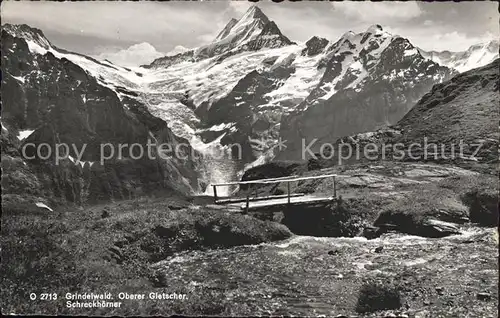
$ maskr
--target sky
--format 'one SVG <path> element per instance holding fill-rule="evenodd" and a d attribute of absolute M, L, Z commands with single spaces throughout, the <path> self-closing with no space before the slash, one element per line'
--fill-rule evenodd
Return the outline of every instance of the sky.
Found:
<path fill-rule="evenodd" d="M 178 51 L 210 43 L 231 18 L 240 18 L 253 3 L 246 1 L 128 2 L 101 1 L 97 2 L 54 2 L 2 1 L 1 8 L 2 23 L 24 23 L 42 30 L 48 39 L 56 46 L 80 53 L 102 58 L 123 59 L 123 64 L 132 57 L 142 56 L 142 58 L 151 60 L 173 50 Z M 335 41 L 347 31 L 363 32 L 371 25 L 380 23 L 386 31 L 406 37 L 415 45 L 425 50 L 437 50 L 462 51 L 474 44 L 500 37 L 498 6 L 496 2 L 357 2 L 281 2 L 261 1 L 256 3 L 270 19 L 276 22 L 282 33 L 293 41 L 304 42 L 313 36 L 319 36 Z"/>

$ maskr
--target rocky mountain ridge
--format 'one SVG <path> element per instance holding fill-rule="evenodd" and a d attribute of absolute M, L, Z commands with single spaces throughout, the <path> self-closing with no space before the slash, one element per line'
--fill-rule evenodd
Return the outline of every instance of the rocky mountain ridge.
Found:
<path fill-rule="evenodd" d="M 305 99 L 281 120 L 279 136 L 288 141 L 287 148 L 278 155 L 283 159 L 302 159 L 300 149 L 303 140 L 318 140 L 318 147 L 324 142 L 333 142 L 339 137 L 359 132 L 368 131 L 395 123 L 436 83 L 442 82 L 452 76 L 456 72 L 424 58 L 407 39 L 384 32 L 380 25 L 370 27 L 366 32 L 356 34 L 349 32 L 343 35 L 340 40 L 325 49 L 327 53 L 325 71 L 320 81 Z"/>
<path fill-rule="evenodd" d="M 461 52 L 440 51 L 426 51 L 419 48 L 419 52 L 426 58 L 430 59 L 439 64 L 456 70 L 460 72 L 464 72 L 474 68 L 482 67 L 492 62 L 499 57 L 499 40 L 492 40 L 487 42 L 473 45 L 466 50 Z"/>
<path fill-rule="evenodd" d="M 364 163 L 396 160 L 399 161 L 444 163 L 489 174 L 495 173 L 498 162 L 498 150 L 500 134 L 498 129 L 500 96 L 498 92 L 500 85 L 500 59 L 496 60 L 488 65 L 459 74 L 447 81 L 436 85 L 417 102 L 415 106 L 394 125 L 373 131 L 344 136 L 336 141 L 333 146 L 336 152 L 331 154 L 331 158 L 321 157 L 321 153 L 317 153 L 315 158 L 308 161 L 309 168 L 317 169 L 345 164 Z M 364 149 L 368 144 L 376 151 L 367 154 L 361 151 L 360 156 L 349 156 L 349 149 Z"/>
<path fill-rule="evenodd" d="M 2 194 L 4 201 L 17 205 L 24 200 L 58 204 L 66 202 L 78 204 L 128 198 L 156 191 L 178 191 L 185 194 L 191 194 L 198 189 L 197 169 L 196 162 L 191 158 L 192 150 L 186 149 L 187 160 L 162 160 L 134 159 L 125 152 L 121 158 L 115 157 L 104 164 L 100 164 L 102 145 L 138 144 L 146 147 L 149 138 L 155 142 L 174 145 L 187 142 L 173 134 L 166 123 L 150 114 L 146 106 L 134 99 L 134 93 L 119 85 L 111 86 L 103 76 L 94 76 L 93 71 L 103 74 L 133 73 L 124 69 L 55 47 L 46 39 L 41 31 L 24 25 L 3 25 L 2 30 L 2 164 L 3 171 Z M 59 164 L 54 161 L 54 152 L 57 144 L 69 144 L 68 157 Z M 52 149 L 51 153 L 44 153 L 45 160 L 33 154 L 34 148 L 47 143 Z M 22 149 L 27 149 L 26 156 L 21 156 Z M 86 149 L 80 155 L 75 149 Z M 31 142 L 34 147 L 24 147 Z M 81 162 L 74 162 L 77 157 Z"/>

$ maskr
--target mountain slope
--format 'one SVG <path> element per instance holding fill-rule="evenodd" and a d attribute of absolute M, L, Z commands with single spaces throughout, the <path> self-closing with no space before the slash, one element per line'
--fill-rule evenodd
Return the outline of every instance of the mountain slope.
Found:
<path fill-rule="evenodd" d="M 498 146 L 500 135 L 498 128 L 500 104 L 499 90 L 500 86 L 500 60 L 496 59 L 495 61 L 485 66 L 471 70 L 454 77 L 448 81 L 434 86 L 430 92 L 423 96 L 419 102 L 398 122 L 395 128 L 401 131 L 401 136 L 395 141 L 416 141 L 426 136 L 429 143 L 445 144 L 449 156 L 452 144 L 459 145 L 461 140 L 464 145 L 464 156 L 468 157 L 474 154 L 477 145 L 481 145 L 479 152 L 475 155 L 476 159 L 482 162 L 496 162 L 498 158 Z"/>
<path fill-rule="evenodd" d="M 56 48 L 44 37 L 42 31 L 25 26 L 3 25 L 2 33 L 2 128 L 2 165 L 5 174 L 2 180 L 3 195 L 22 195 L 27 190 L 17 178 L 28 179 L 39 184 L 36 196 L 48 198 L 55 202 L 69 202 L 82 203 L 103 200 L 127 198 L 134 195 L 162 189 L 191 193 L 198 188 L 195 162 L 190 159 L 152 160 L 145 158 L 134 160 L 125 152 L 120 159 L 116 157 L 100 166 L 102 144 L 119 145 L 136 143 L 145 147 L 148 139 L 153 139 L 155 143 L 166 143 L 174 145 L 187 142 L 175 136 L 164 122 L 150 114 L 147 108 L 136 99 L 136 93 L 119 84 L 133 86 L 123 75 L 140 77 L 134 72 Z M 52 147 L 52 154 L 45 159 L 21 157 L 20 151 L 26 143 L 32 143 L 36 146 L 46 143 Z M 54 159 L 55 145 L 63 143 L 69 146 L 69 158 L 58 164 Z M 82 147 L 86 147 L 80 158 L 81 162 L 75 161 Z M 18 175 L 19 167 L 23 167 L 24 175 Z M 27 156 L 31 156 L 34 148 L 29 147 Z"/>
<path fill-rule="evenodd" d="M 326 69 L 321 80 L 302 103 L 281 119 L 280 136 L 287 141 L 287 148 L 278 155 L 282 159 L 302 159 L 302 141 L 307 145 L 314 140 L 318 141 L 311 149 L 317 152 L 322 143 L 331 143 L 343 136 L 375 129 L 396 123 L 433 85 L 449 78 L 454 72 L 423 57 L 407 39 L 383 31 L 382 27 L 376 25 L 371 27 L 365 32 L 357 34 L 349 32 L 327 49 Z"/>
<path fill-rule="evenodd" d="M 499 40 L 493 40 L 488 42 L 474 45 L 462 52 L 454 52 L 444 51 L 440 52 L 434 51 L 426 51 L 419 49 L 420 53 L 426 58 L 430 59 L 439 64 L 456 70 L 460 72 L 464 72 L 474 68 L 477 68 L 483 66 L 492 62 L 499 57 Z"/>
<path fill-rule="evenodd" d="M 407 161 L 436 162 L 456 165 L 490 174 L 497 170 L 500 133 L 498 128 L 500 104 L 500 60 L 498 59 L 488 65 L 462 73 L 443 83 L 434 85 L 402 119 L 392 126 L 374 131 L 344 136 L 334 143 L 333 148 L 336 152 L 330 155 L 327 150 L 322 152 L 326 157 L 322 157 L 319 151 L 309 164 L 317 168 L 323 168 L 335 165 L 343 165 L 360 161 Z M 359 148 L 359 157 L 355 152 Z M 372 149 L 364 153 L 363 149 Z"/>

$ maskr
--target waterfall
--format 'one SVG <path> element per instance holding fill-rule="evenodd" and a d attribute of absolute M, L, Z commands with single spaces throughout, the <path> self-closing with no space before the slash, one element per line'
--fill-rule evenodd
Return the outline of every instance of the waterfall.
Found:
<path fill-rule="evenodd" d="M 210 184 L 232 182 L 238 180 L 241 174 L 238 161 L 231 158 L 230 151 L 228 148 L 221 145 L 220 141 L 225 135 L 225 133 L 209 143 L 203 143 L 199 136 L 195 135 L 192 137 L 190 143 L 193 148 L 201 154 L 205 171 L 205 181 L 209 184 L 204 193 L 204 195 L 213 195 L 213 188 Z M 237 186 L 220 186 L 216 188 L 218 197 L 230 196 L 233 192 L 237 190 Z"/>

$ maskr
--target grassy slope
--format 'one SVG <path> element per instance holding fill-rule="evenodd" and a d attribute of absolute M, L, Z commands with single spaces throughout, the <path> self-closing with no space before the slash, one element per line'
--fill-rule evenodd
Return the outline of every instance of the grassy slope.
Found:
<path fill-rule="evenodd" d="M 113 314 L 154 314 L 155 310 L 168 311 L 172 303 L 161 301 L 141 305 L 141 302 L 132 302 L 124 308 L 113 311 L 109 309 L 76 309 L 72 311 L 64 307 L 63 299 L 53 302 L 29 302 L 28 297 L 30 292 L 57 292 L 60 299 L 67 292 L 139 292 L 164 291 L 165 282 L 158 282 L 148 265 L 179 251 L 219 248 L 284 239 L 291 235 L 287 228 L 277 223 L 259 220 L 249 216 L 237 216 L 225 212 L 196 207 L 180 199 L 142 199 L 138 201 L 126 201 L 82 209 L 50 211 L 36 208 L 22 211 L 4 209 L 2 223 L 2 286 L 0 295 L 2 312 L 50 314 L 60 313 Z M 192 301 L 185 306 L 195 306 Z"/>
<path fill-rule="evenodd" d="M 498 59 L 488 65 L 480 68 L 474 69 L 459 75 L 444 83 L 435 85 L 432 90 L 427 94 L 400 120 L 396 126 L 402 133 L 396 142 L 422 142 L 422 137 L 427 137 L 429 142 L 449 144 L 454 143 L 458 144 L 461 139 L 465 144 L 473 144 L 482 143 L 483 145 L 477 156 L 481 162 L 498 162 L 498 142 L 500 135 L 498 128 L 500 96 L 498 92 L 500 79 L 499 74 L 500 60 Z M 476 148 L 465 146 L 465 153 L 470 156 Z"/>

